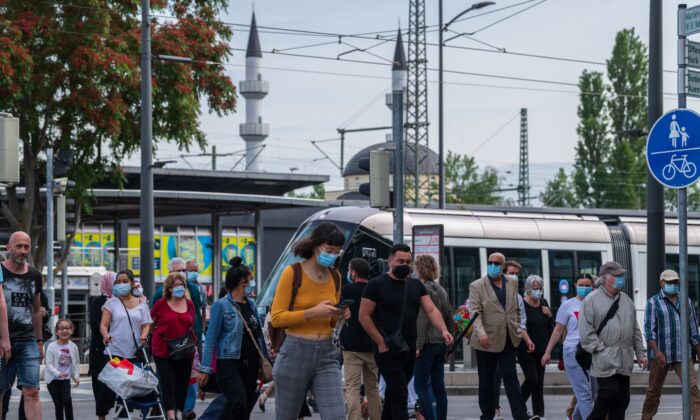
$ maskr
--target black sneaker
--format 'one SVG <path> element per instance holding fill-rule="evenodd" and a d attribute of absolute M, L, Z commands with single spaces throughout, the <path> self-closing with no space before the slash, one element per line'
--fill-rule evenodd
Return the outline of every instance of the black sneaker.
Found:
<path fill-rule="evenodd" d="M 307 400 L 308 405 L 312 408 L 313 412 L 317 413 L 319 412 L 315 399 L 314 399 L 310 397 Z"/>

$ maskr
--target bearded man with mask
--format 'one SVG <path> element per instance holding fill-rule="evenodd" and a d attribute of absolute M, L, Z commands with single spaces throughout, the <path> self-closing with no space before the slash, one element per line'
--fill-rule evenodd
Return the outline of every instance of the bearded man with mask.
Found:
<path fill-rule="evenodd" d="M 647 362 L 642 335 L 636 320 L 634 303 L 628 295 L 621 291 L 625 286 L 625 271 L 619 263 L 611 261 L 602 265 L 599 274 L 603 284 L 584 300 L 579 313 L 579 325 L 580 345 L 586 351 L 592 354 L 592 361 L 590 375 L 597 379 L 598 389 L 590 419 L 623 419 L 630 400 L 630 377 L 633 369 L 635 353 L 640 367 L 645 367 Z"/>
<path fill-rule="evenodd" d="M 486 276 L 474 281 L 470 285 L 468 309 L 471 319 L 476 318 L 473 323 L 474 328 L 470 340 L 470 345 L 476 350 L 479 381 L 479 405 L 482 413 L 481 419 L 494 419 L 495 412 L 493 382 L 494 383 L 494 370 L 499 369 L 505 388 L 513 418 L 517 420 L 536 419 L 537 415 L 533 417 L 528 416 L 524 399 L 521 393 L 516 371 L 516 351 L 522 339 L 522 331 L 520 323 L 518 293 L 518 280 L 504 276 L 502 269 L 506 259 L 502 253 L 493 253 L 488 258 Z"/>
<path fill-rule="evenodd" d="M 652 419 L 656 415 L 665 379 L 670 368 L 681 378 L 682 351 L 679 288 L 679 276 L 675 271 L 668 269 L 661 273 L 659 282 L 661 289 L 659 293 L 651 297 L 646 304 L 645 317 L 645 333 L 648 345 L 650 360 L 649 386 L 647 390 L 642 412 L 642 420 Z M 697 385 L 695 369 L 691 359 L 690 364 L 691 369 L 690 380 L 692 415 L 693 419 L 700 419 L 700 392 Z M 691 309 L 689 314 L 690 324 L 690 343 L 695 349 L 696 354 L 700 354 L 700 336 L 697 318 L 695 311 Z M 689 308 L 694 308 L 688 296 Z"/>
<path fill-rule="evenodd" d="M 407 387 L 413 375 L 416 354 L 417 322 L 419 309 L 423 309 L 433 326 L 437 328 L 448 346 L 452 344 L 453 338 L 446 326 L 440 312 L 435 306 L 423 284 L 418 279 L 411 276 L 412 262 L 411 248 L 405 244 L 397 244 L 392 247 L 388 260 L 390 271 L 371 280 L 364 289 L 359 312 L 359 321 L 373 342 L 373 351 L 378 370 L 386 381 L 385 400 L 382 419 L 404 420 L 408 419 L 408 392 Z"/>

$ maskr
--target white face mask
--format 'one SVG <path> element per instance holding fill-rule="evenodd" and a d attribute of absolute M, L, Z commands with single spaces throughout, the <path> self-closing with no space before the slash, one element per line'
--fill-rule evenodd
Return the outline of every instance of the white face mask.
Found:
<path fill-rule="evenodd" d="M 531 292 L 531 296 L 536 299 L 541 299 L 543 295 L 543 290 L 532 290 Z"/>

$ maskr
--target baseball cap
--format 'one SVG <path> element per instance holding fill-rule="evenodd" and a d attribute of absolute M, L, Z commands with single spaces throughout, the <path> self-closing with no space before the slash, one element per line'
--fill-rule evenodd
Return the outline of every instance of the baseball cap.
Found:
<path fill-rule="evenodd" d="M 679 280 L 679 276 L 676 271 L 669 269 L 667 269 L 662 272 L 660 276 L 660 280 L 670 281 Z"/>
<path fill-rule="evenodd" d="M 626 270 L 622 268 L 620 264 L 614 261 L 610 261 L 603 264 L 600 269 L 599 274 L 601 277 L 606 274 L 611 274 L 617 276 L 622 275 Z"/>

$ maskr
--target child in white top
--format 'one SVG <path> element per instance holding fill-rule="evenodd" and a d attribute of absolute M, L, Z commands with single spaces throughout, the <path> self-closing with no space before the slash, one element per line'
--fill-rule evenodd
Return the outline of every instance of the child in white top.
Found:
<path fill-rule="evenodd" d="M 74 328 L 73 323 L 67 319 L 61 319 L 57 322 L 55 332 L 58 339 L 50 344 L 47 349 L 45 359 L 45 381 L 55 406 L 55 418 L 59 420 L 73 420 L 73 413 L 71 396 L 70 381 L 72 378 L 76 387 L 80 384 L 79 373 L 79 366 L 80 360 L 77 345 L 69 340 L 72 335 Z"/>

